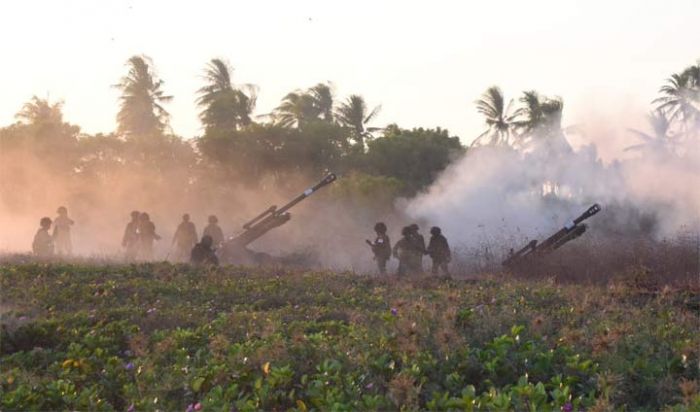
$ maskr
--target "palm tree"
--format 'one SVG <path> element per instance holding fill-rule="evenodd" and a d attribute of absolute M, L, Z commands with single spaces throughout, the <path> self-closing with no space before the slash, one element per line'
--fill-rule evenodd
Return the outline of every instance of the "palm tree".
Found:
<path fill-rule="evenodd" d="M 133 56 L 128 60 L 126 65 L 129 69 L 128 74 L 121 79 L 114 87 L 121 90 L 120 102 L 120 109 L 117 116 L 118 132 L 130 136 L 149 136 L 159 134 L 167 127 L 169 115 L 162 105 L 172 100 L 172 96 L 166 95 L 162 92 L 163 81 L 159 79 L 152 68 L 152 61 L 146 56 Z"/>
<path fill-rule="evenodd" d="M 627 130 L 637 136 L 642 142 L 642 143 L 627 147 L 624 151 L 643 151 L 652 154 L 666 154 L 673 153 L 677 142 L 671 134 L 671 121 L 667 116 L 664 111 L 658 109 L 647 114 L 647 120 L 652 130 L 651 134 L 635 129 L 629 129 Z"/>
<path fill-rule="evenodd" d="M 333 121 L 333 102 L 334 104 L 333 93 L 330 84 L 320 83 L 309 89 L 308 94 L 313 98 L 313 104 L 322 118 L 327 121 Z"/>
<path fill-rule="evenodd" d="M 324 83 L 320 83 L 304 91 L 295 91 L 288 94 L 284 97 L 280 105 L 275 110 L 273 115 L 277 124 L 286 127 L 294 127 L 303 128 L 304 123 L 315 120 L 333 121 L 333 94 L 330 85 Z"/>
<path fill-rule="evenodd" d="M 275 122 L 284 127 L 297 127 L 301 128 L 304 123 L 318 117 L 318 112 L 314 106 L 312 97 L 306 93 L 299 91 L 295 91 L 287 94 L 283 99 L 280 105 L 275 109 L 274 114 Z"/>
<path fill-rule="evenodd" d="M 661 87 L 659 92 L 663 95 L 653 101 L 658 104 L 657 109 L 666 112 L 670 121 L 682 121 L 684 130 L 689 127 L 700 126 L 700 62 L 697 65 L 688 67 L 681 73 L 672 74 L 667 80 L 665 85 Z"/>
<path fill-rule="evenodd" d="M 522 146 L 529 144 L 544 144 L 548 149 L 557 152 L 570 151 L 571 147 L 566 140 L 562 126 L 563 101 L 559 98 L 549 98 L 541 95 L 533 90 L 523 92 L 520 102 L 524 105 L 517 110 L 514 115 L 515 120 L 511 123 L 518 129 L 518 143 Z"/>
<path fill-rule="evenodd" d="M 198 92 L 197 104 L 202 110 L 199 116 L 206 129 L 216 128 L 224 130 L 235 130 L 242 126 L 248 126 L 251 122 L 251 115 L 256 103 L 256 88 L 251 85 L 244 85 L 239 88 L 235 88 L 231 80 L 233 69 L 227 62 L 215 58 L 210 61 L 205 70 L 204 78 L 207 83 Z"/>
<path fill-rule="evenodd" d="M 511 113 L 512 103 L 512 99 L 505 105 L 505 98 L 500 88 L 496 86 L 492 86 L 483 93 L 480 99 L 475 102 L 478 112 L 484 116 L 488 129 L 474 140 L 472 146 L 484 144 L 484 140 L 488 139 L 486 144 L 491 145 L 509 145 L 514 124 L 513 123 L 516 113 Z"/>
<path fill-rule="evenodd" d="M 377 116 L 382 106 L 375 106 L 371 112 L 367 113 L 367 106 L 363 97 L 359 95 L 351 95 L 337 107 L 335 117 L 340 125 L 351 129 L 353 133 L 353 137 L 359 145 L 364 145 L 365 138 L 372 138 L 371 131 L 377 130 L 377 128 L 367 128 L 364 126 Z"/>
<path fill-rule="evenodd" d="M 57 125 L 63 124 L 63 117 L 62 110 L 63 102 L 61 101 L 52 104 L 46 99 L 41 99 L 34 95 L 31 100 L 23 105 L 21 111 L 16 114 L 16 118 L 29 124 L 38 125 L 46 124 Z"/>

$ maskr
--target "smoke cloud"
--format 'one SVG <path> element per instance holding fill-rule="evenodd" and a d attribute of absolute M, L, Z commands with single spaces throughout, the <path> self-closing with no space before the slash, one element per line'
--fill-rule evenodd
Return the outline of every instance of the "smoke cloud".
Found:
<path fill-rule="evenodd" d="M 487 245 L 494 247 L 497 255 L 504 256 L 510 248 L 518 248 L 531 238 L 542 240 L 595 203 L 600 203 L 604 210 L 588 222 L 595 233 L 635 236 L 641 234 L 658 240 L 675 236 L 687 230 L 698 230 L 700 218 L 700 157 L 694 143 L 689 141 L 674 154 L 649 151 L 604 163 L 598 156 L 595 144 L 584 145 L 576 150 L 554 152 L 543 147 L 524 152 L 508 148 L 480 147 L 471 150 L 460 160 L 451 165 L 428 190 L 408 202 L 406 209 L 408 216 L 441 226 L 454 243 L 467 249 Z"/>

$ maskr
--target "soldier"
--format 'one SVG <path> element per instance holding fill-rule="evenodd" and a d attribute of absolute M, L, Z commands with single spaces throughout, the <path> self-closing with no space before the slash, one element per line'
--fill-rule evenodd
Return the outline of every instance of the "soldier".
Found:
<path fill-rule="evenodd" d="M 383 222 L 375 223 L 374 229 L 376 233 L 376 238 L 374 242 L 367 240 L 366 241 L 371 248 L 374 255 L 374 258 L 377 263 L 380 274 L 385 276 L 386 272 L 386 265 L 391 256 L 392 251 L 389 237 L 386 235 L 387 227 Z"/>
<path fill-rule="evenodd" d="M 128 261 L 132 261 L 137 257 L 139 245 L 139 222 L 140 212 L 135 210 L 131 212 L 131 221 L 126 226 L 122 241 L 122 247 L 125 248 L 125 257 Z"/>
<path fill-rule="evenodd" d="M 149 214 L 144 212 L 140 214 L 138 227 L 139 239 L 140 257 L 144 260 L 151 260 L 153 257 L 153 245 L 154 241 L 162 239 L 156 232 L 155 224 L 150 219 Z"/>
<path fill-rule="evenodd" d="M 411 267 L 415 270 L 416 273 L 423 273 L 423 267 L 422 262 L 423 256 L 427 253 L 426 249 L 425 240 L 422 234 L 419 233 L 419 226 L 414 223 L 409 226 L 411 233 L 410 239 L 413 246 L 413 253 L 411 257 L 412 261 Z"/>
<path fill-rule="evenodd" d="M 210 236 L 213 242 L 213 246 L 216 248 L 220 247 L 224 240 L 224 236 L 222 230 L 218 224 L 218 219 L 215 215 L 211 215 L 208 219 L 208 224 L 205 228 L 203 232 L 203 236 Z"/>
<path fill-rule="evenodd" d="M 415 248 L 414 243 L 412 240 L 412 233 L 411 228 L 407 226 L 402 229 L 402 238 L 393 246 L 393 256 L 399 260 L 397 275 L 401 276 L 415 271 L 415 260 L 413 257 L 415 254 Z"/>
<path fill-rule="evenodd" d="M 190 264 L 201 265 L 209 265 L 218 266 L 219 262 L 218 258 L 215 253 L 215 250 L 212 246 L 213 241 L 212 237 L 208 235 L 204 235 L 201 240 L 201 242 L 195 245 L 191 252 L 190 259 Z"/>
<path fill-rule="evenodd" d="M 431 235 L 432 235 L 428 246 L 427 251 L 431 258 L 433 263 L 432 268 L 432 273 L 437 275 L 440 269 L 442 270 L 445 276 L 449 277 L 448 264 L 451 260 L 451 252 L 446 238 L 443 236 L 439 227 L 432 227 L 430 231 Z"/>
<path fill-rule="evenodd" d="M 180 261 L 185 261 L 196 243 L 198 238 L 194 223 L 190 221 L 189 213 L 182 216 L 182 221 L 179 225 L 173 237 L 171 245 L 175 245 L 176 248 L 175 253 L 175 260 Z"/>
<path fill-rule="evenodd" d="M 32 245 L 32 249 L 35 255 L 42 258 L 52 257 L 54 250 L 54 238 L 48 233 L 52 223 L 50 217 L 43 217 L 40 221 L 40 227 L 36 233 Z"/>
<path fill-rule="evenodd" d="M 60 206 L 57 211 L 58 215 L 53 222 L 54 227 L 53 234 L 55 248 L 55 252 L 59 255 L 70 255 L 72 252 L 72 245 L 70 231 L 71 227 L 74 223 L 74 221 L 68 217 L 68 212 L 66 206 Z"/>

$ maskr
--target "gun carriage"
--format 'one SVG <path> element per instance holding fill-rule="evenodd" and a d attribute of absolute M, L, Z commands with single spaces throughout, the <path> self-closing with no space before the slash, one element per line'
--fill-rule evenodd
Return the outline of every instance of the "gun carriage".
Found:
<path fill-rule="evenodd" d="M 330 173 L 324 177 L 321 181 L 306 190 L 286 204 L 279 208 L 274 205 L 270 207 L 243 225 L 243 231 L 237 235 L 228 239 L 224 243 L 219 251 L 220 258 L 225 262 L 230 263 L 262 263 L 269 258 L 267 254 L 254 252 L 246 247 L 259 238 L 260 238 L 273 229 L 283 225 L 291 219 L 290 209 L 307 198 L 320 189 L 330 184 L 336 180 L 336 174 Z"/>
<path fill-rule="evenodd" d="M 529 262 L 531 262 L 542 256 L 550 253 L 559 248 L 568 242 L 579 237 L 585 233 L 587 229 L 587 224 L 581 223 L 601 211 L 600 205 L 594 204 L 582 214 L 568 223 L 557 232 L 540 243 L 536 240 L 531 241 L 518 251 L 511 250 L 510 256 L 502 262 L 503 266 L 510 268 Z"/>

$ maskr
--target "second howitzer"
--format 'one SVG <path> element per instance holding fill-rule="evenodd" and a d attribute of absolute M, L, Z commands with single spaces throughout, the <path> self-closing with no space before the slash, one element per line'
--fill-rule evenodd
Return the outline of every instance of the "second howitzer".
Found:
<path fill-rule="evenodd" d="M 282 207 L 272 206 L 242 226 L 244 231 L 237 235 L 228 239 L 221 247 L 220 254 L 223 260 L 227 262 L 244 263 L 260 263 L 260 255 L 265 255 L 253 252 L 246 248 L 251 243 L 264 235 L 271 230 L 284 224 L 291 219 L 290 209 L 320 189 L 336 180 L 336 174 L 330 173 L 315 185 L 309 188 Z"/>
<path fill-rule="evenodd" d="M 530 260 L 535 257 L 549 253 L 557 249 L 566 243 L 581 236 L 586 230 L 587 226 L 581 222 L 596 214 L 602 209 L 598 204 L 594 204 L 582 214 L 575 219 L 568 223 L 560 230 L 539 244 L 537 240 L 532 240 L 520 250 L 514 252 L 512 251 L 507 259 L 502 262 L 503 266 L 510 267 Z"/>

